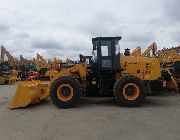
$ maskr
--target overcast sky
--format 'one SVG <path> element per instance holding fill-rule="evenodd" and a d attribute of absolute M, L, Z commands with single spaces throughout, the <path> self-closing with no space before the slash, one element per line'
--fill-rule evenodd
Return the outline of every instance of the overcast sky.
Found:
<path fill-rule="evenodd" d="M 124 48 L 129 48 L 132 50 L 139 46 L 146 48 L 155 41 L 158 45 L 159 48 L 176 46 L 180 45 L 180 0 L 105 0 L 0 0 L 0 44 L 5 46 L 6 49 L 15 57 L 19 58 L 20 53 L 25 57 L 30 58 L 35 57 L 37 52 L 41 54 L 47 58 L 51 58 L 55 56 L 64 59 L 68 57 L 72 59 L 78 58 L 79 53 L 86 54 L 91 54 L 92 47 L 91 40 L 92 37 L 101 36 L 122 36 L 121 44 L 121 51 L 124 51 Z"/>

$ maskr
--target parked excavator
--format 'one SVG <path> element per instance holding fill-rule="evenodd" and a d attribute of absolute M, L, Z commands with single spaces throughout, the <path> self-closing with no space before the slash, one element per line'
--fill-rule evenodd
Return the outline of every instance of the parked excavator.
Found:
<path fill-rule="evenodd" d="M 6 62 L 1 62 L 0 65 L 0 85 L 8 84 L 10 80 L 11 81 L 13 79 L 10 79 L 10 71 L 8 65 L 8 63 Z"/>
<path fill-rule="evenodd" d="M 157 58 L 158 58 L 161 64 L 161 66 L 162 74 L 164 78 L 166 81 L 166 86 L 167 84 L 166 88 L 169 89 L 173 89 L 179 93 L 180 93 L 180 46 L 178 47 L 168 49 L 164 48 L 163 50 L 159 51 Z"/>
<path fill-rule="evenodd" d="M 155 57 L 157 53 L 157 46 L 155 42 L 153 43 L 142 53 L 141 47 L 140 46 L 135 49 L 131 54 L 130 52 L 130 56 L 141 57 L 139 56 L 144 57 Z M 131 49 L 126 49 L 127 52 L 131 51 L 129 50 Z"/>
<path fill-rule="evenodd" d="M 11 84 L 15 83 L 21 79 L 19 78 L 18 77 L 18 69 L 19 63 L 18 59 L 14 58 L 10 54 L 4 47 L 5 46 L 1 46 L 1 67 L 2 69 L 6 67 L 6 69 L 7 67 L 6 72 L 8 71 L 8 74 L 4 74 L 6 75 L 5 81 L 4 84 L 6 83 L 7 84 Z M 4 78 L 3 74 L 4 75 L 2 71 L 1 74 L 3 77 L 1 77 L 1 79 L 1 81 L 4 81 L 4 80 L 2 80 L 3 79 L 4 79 Z M 7 57 L 7 61 L 5 60 L 5 56 Z M 0 83 L 3 84 L 3 82 Z"/>
<path fill-rule="evenodd" d="M 48 65 L 49 63 L 50 67 L 51 70 L 60 71 L 61 67 L 61 64 L 64 62 L 58 58 L 54 57 L 53 60 L 48 60 Z"/>
<path fill-rule="evenodd" d="M 80 64 L 75 64 L 68 68 L 63 69 L 58 73 L 51 79 L 50 83 L 45 82 L 37 81 L 20 82 L 18 86 L 14 97 L 10 107 L 12 109 L 29 106 L 28 105 L 37 103 L 45 99 L 50 95 L 51 100 L 57 107 L 62 108 L 71 108 L 76 106 L 80 102 L 81 96 L 86 95 L 89 91 L 89 89 L 95 93 L 103 95 L 113 95 L 118 105 L 123 106 L 129 107 L 133 107 L 142 105 L 145 101 L 147 93 L 151 91 L 150 83 L 153 81 L 159 80 L 161 76 L 160 68 L 160 64 L 157 58 L 152 58 L 128 56 L 121 55 L 119 51 L 118 52 L 120 46 L 119 43 L 122 37 L 97 37 L 92 39 L 93 49 L 92 64 L 88 66 L 80 54 Z"/>
<path fill-rule="evenodd" d="M 66 64 L 72 65 L 76 64 L 74 63 L 76 62 L 68 58 L 66 60 Z"/>
<path fill-rule="evenodd" d="M 37 59 L 33 58 L 33 60 L 28 60 L 21 55 L 20 58 L 20 62 L 21 66 L 20 64 L 21 77 L 22 81 L 26 81 L 41 80 L 49 80 L 49 78 L 50 77 L 46 76 L 47 71 L 51 70 L 50 69 L 50 65 L 47 62 L 41 55 L 37 54 Z"/>
<path fill-rule="evenodd" d="M 45 80 L 49 80 L 53 78 L 55 74 L 59 73 L 57 72 L 59 71 L 52 69 L 54 68 L 50 66 L 52 65 L 46 61 L 47 60 L 42 57 L 44 56 L 41 56 L 41 55 L 37 53 L 36 64 L 36 68 L 39 74 L 41 74 L 41 79 Z M 56 67 L 58 62 L 59 64 L 60 60 L 55 58 L 52 63 L 53 63 L 52 66 L 55 66 L 56 64 Z M 43 77 L 42 75 L 44 75 L 44 79 Z"/>
<path fill-rule="evenodd" d="M 143 57 L 155 57 L 157 52 L 157 44 L 155 42 L 151 44 L 141 55 Z"/>
<path fill-rule="evenodd" d="M 28 72 L 29 72 L 28 67 L 29 67 L 28 60 L 21 55 L 20 56 L 19 70 L 19 78 L 20 76 L 21 80 L 24 80 Z"/>
<path fill-rule="evenodd" d="M 140 57 L 141 55 L 141 49 L 142 48 L 138 47 L 129 55 L 131 56 Z"/>
<path fill-rule="evenodd" d="M 11 68 L 16 69 L 17 66 L 14 64 L 18 63 L 15 61 L 16 59 L 15 60 L 11 54 L 10 56 L 10 53 L 3 47 L 5 46 L 1 46 L 1 62 L 5 62 L 5 55 L 7 58 L 7 60 L 9 67 L 13 67 Z"/>
<path fill-rule="evenodd" d="M 39 73 L 45 75 L 45 74 L 50 68 L 50 66 L 46 60 L 47 59 L 42 58 L 44 57 L 42 56 L 41 55 L 37 53 L 36 64 L 36 68 Z"/>

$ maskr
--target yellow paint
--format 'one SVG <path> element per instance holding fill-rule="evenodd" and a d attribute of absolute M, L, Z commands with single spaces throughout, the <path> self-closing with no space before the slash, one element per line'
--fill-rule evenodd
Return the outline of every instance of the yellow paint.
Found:
<path fill-rule="evenodd" d="M 40 81 L 27 81 L 25 82 L 21 82 L 19 83 L 12 101 L 10 107 L 8 108 L 12 109 L 26 107 L 31 104 L 35 104 L 49 97 L 49 93 L 47 92 L 48 87 L 48 83 L 44 83 Z"/>
<path fill-rule="evenodd" d="M 67 84 L 63 84 L 59 86 L 57 90 L 57 95 L 59 99 L 60 100 L 65 102 L 70 100 L 71 98 L 72 100 L 73 94 L 73 87 L 72 89 L 71 85 Z M 64 87 L 69 88 L 70 92 L 71 93 L 67 96 L 64 96 L 62 93 L 63 88 L 66 88 Z"/>
<path fill-rule="evenodd" d="M 58 75 L 58 71 L 52 70 L 48 71 L 45 73 L 45 76 L 50 77 L 51 80 L 57 73 Z"/>
<path fill-rule="evenodd" d="M 57 79 L 60 77 L 65 76 L 63 75 L 68 75 L 73 77 L 76 76 L 78 77 L 76 78 L 80 78 L 82 81 L 86 81 L 87 69 L 87 65 L 84 63 L 80 63 L 82 64 L 77 64 L 70 68 L 64 69 L 63 69 L 57 74 L 52 78 L 51 83 L 51 84 Z"/>
<path fill-rule="evenodd" d="M 123 70 L 122 72 L 121 70 L 121 77 L 125 75 L 133 75 L 138 77 L 142 80 L 158 80 L 159 77 L 161 77 L 160 64 L 158 60 L 159 59 L 153 58 L 140 57 L 128 56 L 121 56 L 120 59 L 121 64 L 120 65 Z M 116 76 L 116 79 L 120 77 L 118 76 Z M 119 76 L 119 73 L 118 74 Z"/>
<path fill-rule="evenodd" d="M 11 108 L 27 107 L 29 104 L 33 104 L 37 103 L 46 98 L 49 96 L 49 90 L 53 82 L 59 78 L 63 76 L 67 75 L 80 80 L 81 86 L 84 92 L 84 94 L 87 89 L 87 83 L 90 81 L 86 81 L 86 79 L 88 71 L 86 63 L 79 63 L 81 64 L 76 64 L 72 67 L 65 69 L 63 69 L 58 73 L 54 75 L 53 76 L 49 85 L 42 82 L 38 81 L 20 82 L 17 89 L 15 96 L 10 107 Z M 136 57 L 132 56 L 122 56 L 121 55 L 120 60 L 121 69 L 124 69 L 120 73 L 116 73 L 115 78 L 116 79 L 118 79 L 126 75 L 134 75 L 138 77 L 142 80 L 156 80 L 160 77 L 161 77 L 159 61 L 155 58 Z M 137 90 L 137 94 L 132 97 L 130 97 L 131 99 L 129 100 L 132 100 L 137 97 L 138 93 L 138 88 Z M 59 92 L 58 96 L 62 99 Z M 67 99 L 63 99 L 64 101 L 69 99 L 70 97 Z"/>
<path fill-rule="evenodd" d="M 139 97 L 140 93 L 139 87 L 135 84 L 133 83 L 129 83 L 125 85 L 123 89 L 123 94 L 126 99 L 131 101 L 134 100 L 135 100 Z M 133 88 L 134 92 L 132 95 L 127 95 L 127 92 L 128 88 Z"/>

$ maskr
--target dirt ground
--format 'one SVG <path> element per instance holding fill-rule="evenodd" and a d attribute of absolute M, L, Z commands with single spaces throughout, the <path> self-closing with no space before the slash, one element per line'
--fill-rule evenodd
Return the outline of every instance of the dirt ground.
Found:
<path fill-rule="evenodd" d="M 9 110 L 7 108 L 10 103 L 15 91 L 16 86 L 10 85 L 5 86 L 0 86 L 0 140 L 72 140 L 120 140 L 180 140 L 180 96 L 173 94 L 166 94 L 155 96 L 148 97 L 146 103 L 142 107 L 134 108 L 126 108 L 120 107 L 116 105 L 112 98 L 87 98 L 83 98 L 81 102 L 77 108 L 64 110 L 56 108 L 49 99 L 39 104 L 30 107 L 25 109 Z"/>

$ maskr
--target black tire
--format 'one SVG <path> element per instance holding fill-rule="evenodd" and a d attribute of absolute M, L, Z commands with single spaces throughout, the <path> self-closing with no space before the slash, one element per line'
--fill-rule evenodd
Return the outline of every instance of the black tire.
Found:
<path fill-rule="evenodd" d="M 50 97 L 52 101 L 58 108 L 62 108 L 64 109 L 68 108 L 72 108 L 76 106 L 79 102 L 82 94 L 81 86 L 78 80 L 75 79 L 69 76 L 63 76 L 54 81 L 50 88 Z M 73 89 L 73 95 L 71 99 L 67 101 L 63 101 L 58 98 L 57 91 L 58 87 L 62 84 L 69 84 Z"/>
<path fill-rule="evenodd" d="M 140 79 L 132 75 L 127 75 L 129 76 L 125 76 L 120 79 L 118 79 L 116 83 L 114 85 L 114 94 L 116 101 L 120 106 L 131 107 L 135 107 L 139 106 L 143 104 L 147 95 L 144 82 Z M 135 84 L 138 87 L 140 92 L 137 98 L 133 100 L 128 100 L 123 94 L 123 88 L 128 84 L 130 83 L 131 83 Z"/>

